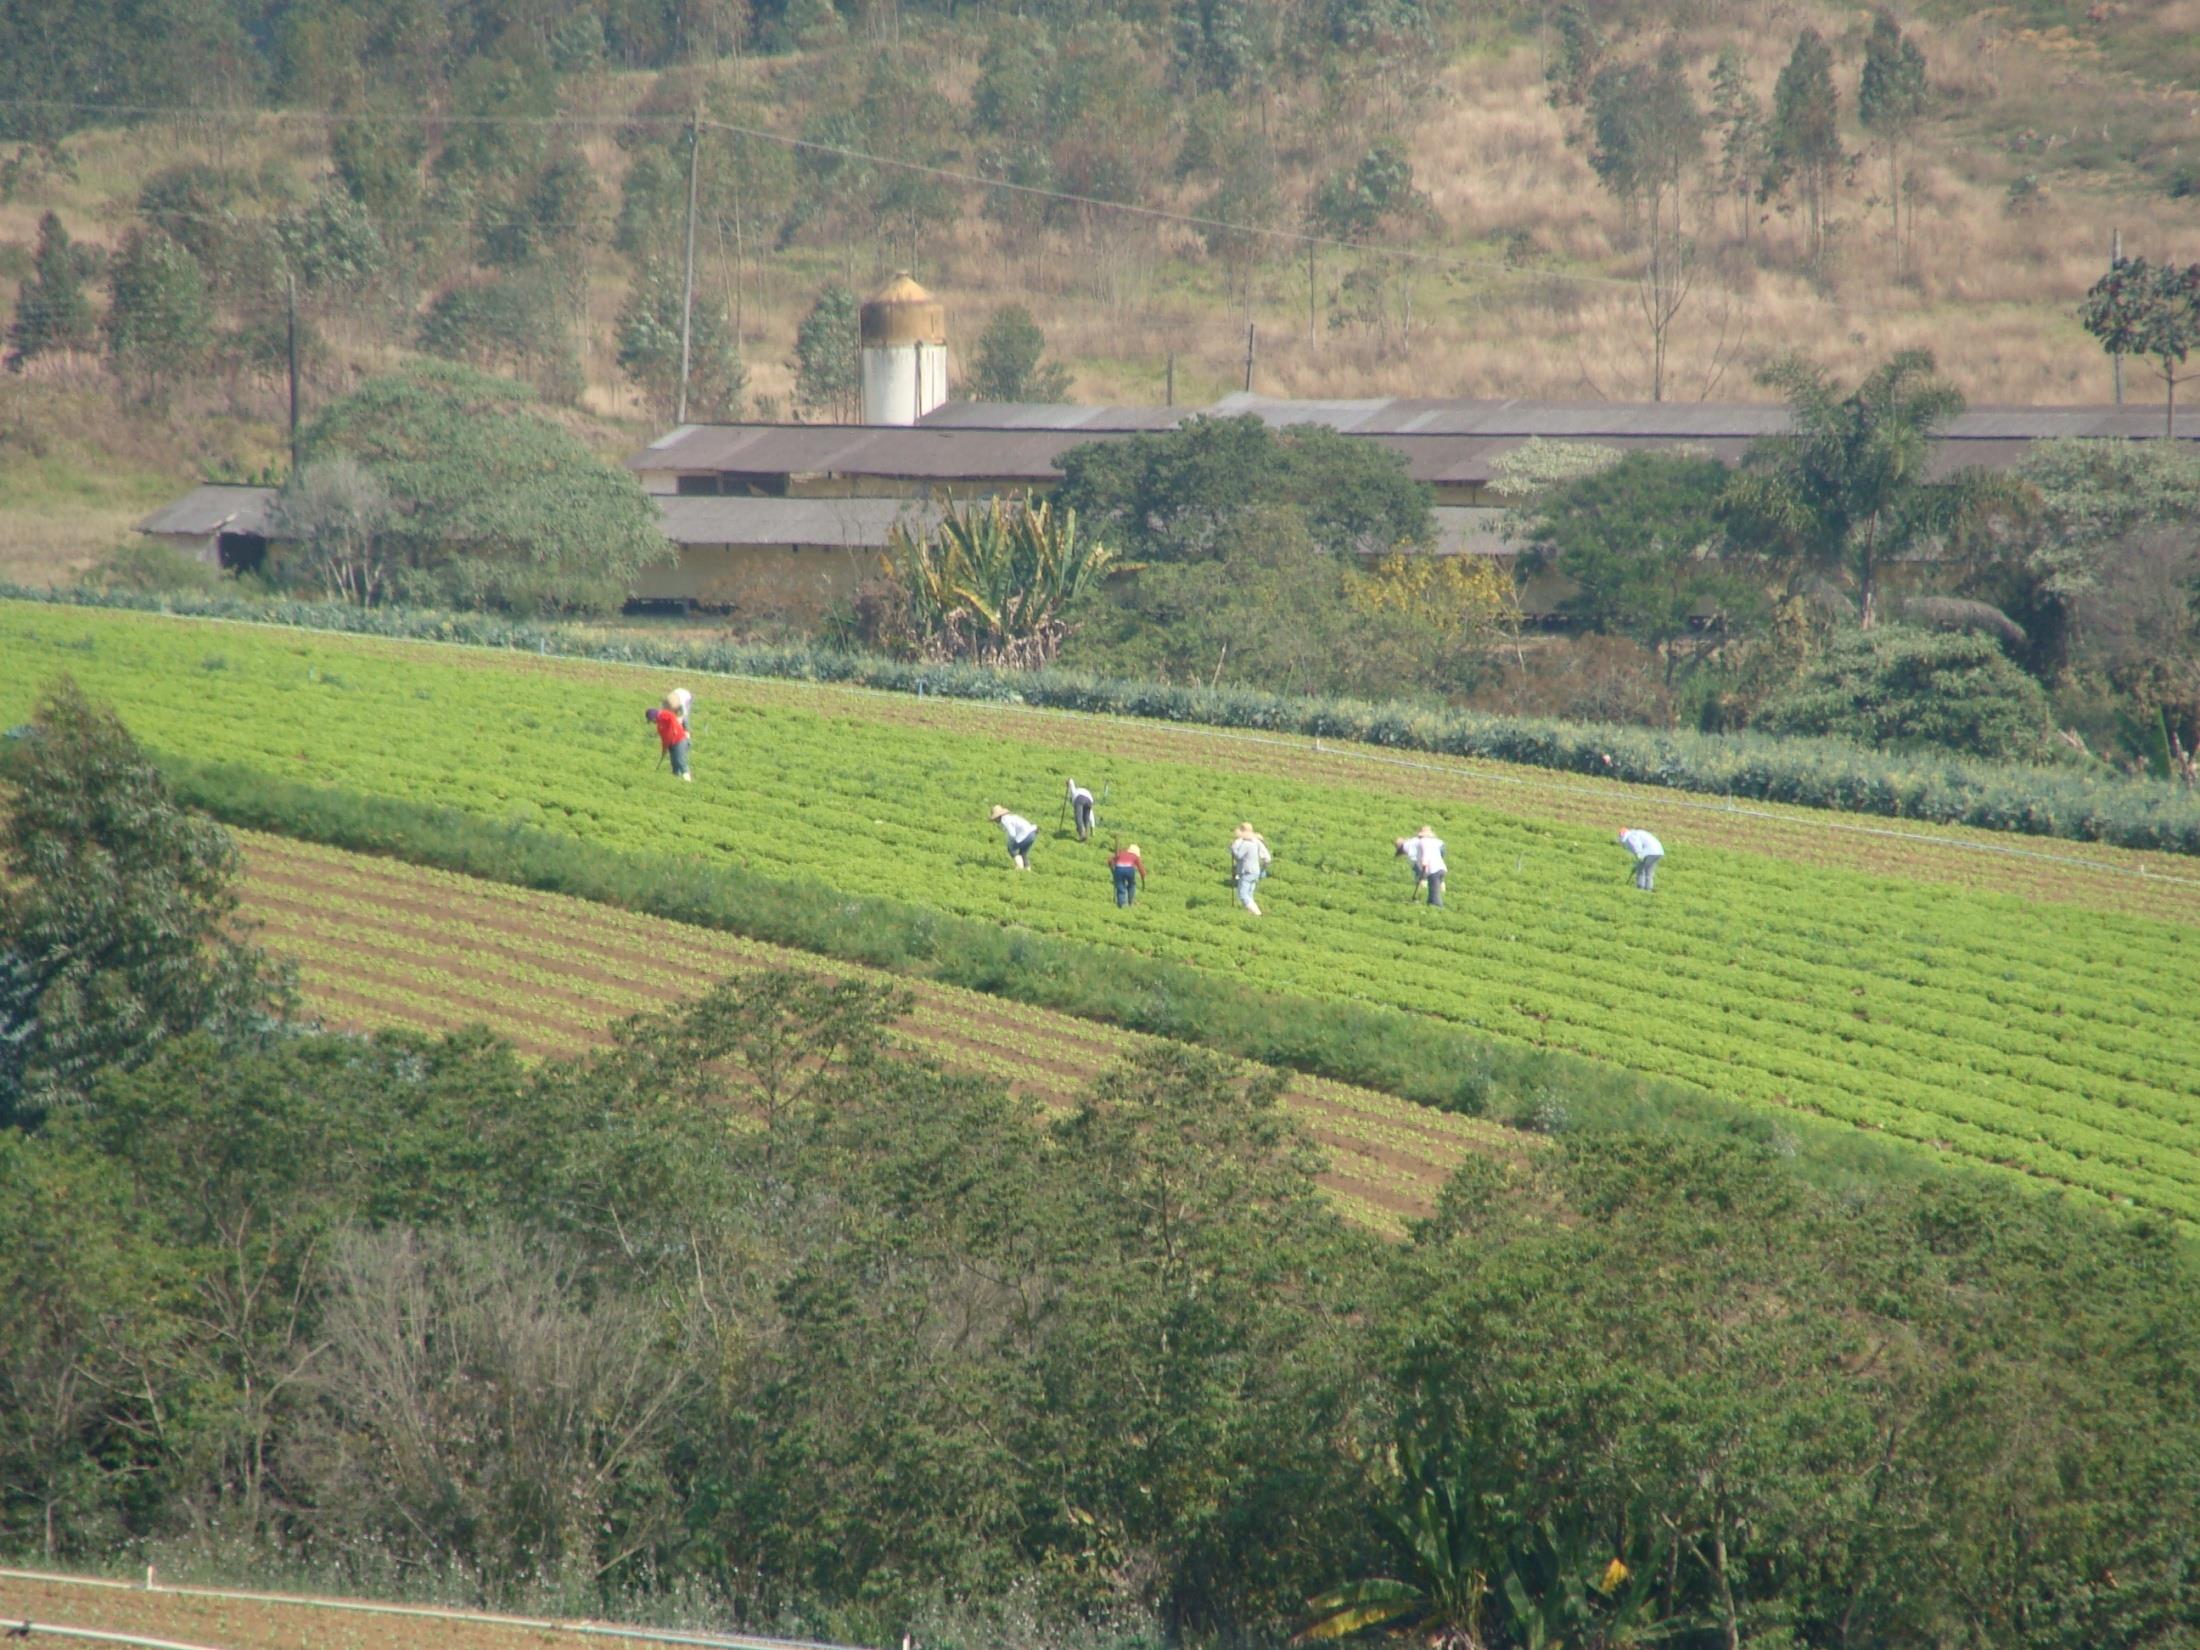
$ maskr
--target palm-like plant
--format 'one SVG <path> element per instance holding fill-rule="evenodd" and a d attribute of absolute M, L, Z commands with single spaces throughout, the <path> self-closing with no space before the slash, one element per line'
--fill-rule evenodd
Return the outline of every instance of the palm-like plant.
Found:
<path fill-rule="evenodd" d="M 1340 1639 L 1369 1628 L 1383 1627 L 1420 1636 L 1436 1650 L 1485 1650 L 1484 1616 L 1502 1554 L 1491 1538 L 1492 1520 L 1479 1484 L 1459 1466 L 1454 1452 L 1410 1436 L 1399 1441 L 1396 1454 L 1401 1480 L 1398 1502 L 1383 1514 L 1384 1531 L 1409 1577 L 1377 1577 L 1346 1583 L 1309 1600 L 1310 1623 L 1299 1636 L 1300 1642 Z"/>
<path fill-rule="evenodd" d="M 1615 1554 L 1607 1531 L 1581 1508 L 1528 1522 L 1509 1506 L 1499 1481 L 1476 1472 L 1481 1454 L 1442 1429 L 1404 1435 L 1394 1451 L 1400 1479 L 1397 1501 L 1381 1517 L 1400 1574 L 1347 1582 L 1308 1601 L 1310 1619 L 1295 1643 L 1337 1640 L 1374 1628 L 1412 1637 L 1436 1650 L 1562 1650 L 1619 1650 L 1648 1643 L 1674 1629 L 1657 1618 L 1655 1575 L 1639 1552 L 1631 1564 Z"/>
<path fill-rule="evenodd" d="M 928 657 L 1029 669 L 1050 663 L 1074 629 L 1066 614 L 1114 564 L 1113 552 L 1102 541 L 1080 535 L 1074 510 L 1055 511 L 1051 503 L 1024 495 L 956 508 L 952 503 L 937 527 L 926 533 L 895 527 L 890 542 L 889 568 L 905 599 L 909 639 Z"/>
<path fill-rule="evenodd" d="M 1793 359 L 1766 371 L 1763 381 L 1785 392 L 1793 422 L 1790 432 L 1757 442 L 1724 497 L 1722 509 L 1729 535 L 1746 548 L 1787 552 L 1826 572 L 1845 574 L 1854 584 L 1861 626 L 1871 629 L 1879 619 L 1879 584 L 1886 562 L 1916 553 L 2008 495 L 2009 487 L 1980 471 L 1967 471 L 1935 483 L 1928 475 L 1929 439 L 1932 428 L 1963 410 L 1964 400 L 1957 388 L 1936 376 L 1930 352 L 1912 349 L 1893 356 L 1847 396 L 1817 367 Z"/>

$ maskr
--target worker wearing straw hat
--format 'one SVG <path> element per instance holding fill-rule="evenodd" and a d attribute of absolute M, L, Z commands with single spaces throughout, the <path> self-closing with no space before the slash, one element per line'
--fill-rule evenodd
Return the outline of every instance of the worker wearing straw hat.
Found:
<path fill-rule="evenodd" d="M 1231 847 L 1232 877 L 1239 905 L 1257 918 L 1262 914 L 1255 895 L 1258 883 L 1264 876 L 1273 855 L 1265 841 L 1249 822 L 1243 822 L 1235 831 Z"/>
<path fill-rule="evenodd" d="M 1116 904 L 1120 908 L 1133 904 L 1146 873 L 1139 847 L 1135 842 L 1112 853 L 1110 865 Z"/>
<path fill-rule="evenodd" d="M 1429 906 L 1440 908 L 1444 906 L 1443 889 L 1447 873 L 1443 843 L 1428 825 L 1422 825 L 1413 837 L 1394 839 L 1396 854 L 1408 860 L 1414 871 L 1416 894 L 1425 884 Z"/>
<path fill-rule="evenodd" d="M 673 774 L 683 782 L 692 782 L 689 760 L 689 731 L 686 718 L 693 698 L 688 690 L 676 688 L 666 694 L 662 706 L 645 710 L 645 720 L 653 725 L 661 740 L 661 761 L 669 757 Z"/>
<path fill-rule="evenodd" d="M 1038 828 L 1028 820 L 1000 805 L 995 805 L 989 809 L 989 818 L 1002 828 L 1011 862 L 1019 870 L 1029 870 L 1028 855 L 1038 836 Z"/>

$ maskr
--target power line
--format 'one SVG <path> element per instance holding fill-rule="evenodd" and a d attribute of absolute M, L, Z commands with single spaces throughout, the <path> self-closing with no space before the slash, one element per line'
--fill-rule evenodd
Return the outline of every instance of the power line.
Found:
<path fill-rule="evenodd" d="M 983 190 L 1003 192 L 1092 210 L 1116 212 L 1174 226 L 1246 236 L 1297 250 L 1325 250 L 1513 280 L 1545 280 L 1631 292 L 1639 285 L 1634 278 L 1518 265 L 1408 247 L 1364 243 L 1306 230 L 1263 226 L 1017 182 L 725 121 L 702 119 L 700 126 L 795 151 L 822 154 Z M 247 124 L 272 119 L 331 125 L 354 120 L 367 125 L 571 127 L 589 129 L 686 128 L 691 117 L 671 114 L 590 115 L 442 115 L 394 113 L 354 116 L 327 109 L 207 110 L 187 106 L 119 105 L 49 100 L 0 100 L 0 108 L 40 109 L 144 118 L 225 119 Z M 1843 301 L 1806 291 L 1804 301 L 1837 313 L 1917 317 L 1922 309 Z M 1723 286 L 1708 289 L 1728 299 L 1746 302 L 1747 295 Z"/>

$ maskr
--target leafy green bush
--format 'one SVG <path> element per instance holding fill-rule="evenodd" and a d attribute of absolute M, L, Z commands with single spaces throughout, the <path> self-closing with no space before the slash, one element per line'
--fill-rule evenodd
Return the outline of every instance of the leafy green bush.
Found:
<path fill-rule="evenodd" d="M 893 692 L 1037 706 L 1364 743 L 1586 774 L 1695 793 L 1771 801 L 2200 856 L 2200 794 L 2099 769 L 2067 770 L 1960 758 L 1882 754 L 1841 741 L 1621 727 L 1502 717 L 1437 705 L 1321 699 L 1106 678 L 1068 671 L 1020 672 L 890 659 L 814 646 L 695 643 L 643 635 L 615 636 L 488 615 L 297 602 L 253 604 L 232 600 L 0 586 L 0 598 L 206 616 L 398 639 L 421 639 L 708 673 L 840 683 Z"/>
<path fill-rule="evenodd" d="M 1938 748 L 1991 759 L 2039 757 L 2047 748 L 2050 709 L 2043 689 L 2011 661 L 1990 636 L 1883 625 L 1875 629 L 1842 632 L 1796 686 L 1764 707 L 1758 720 L 1767 732 L 1845 737 L 1883 748 Z"/>

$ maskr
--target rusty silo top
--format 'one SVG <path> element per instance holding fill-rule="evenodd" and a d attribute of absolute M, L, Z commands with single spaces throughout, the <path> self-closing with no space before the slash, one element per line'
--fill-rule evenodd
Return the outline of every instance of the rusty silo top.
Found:
<path fill-rule="evenodd" d="M 944 305 L 934 298 L 906 272 L 898 272 L 860 309 L 860 341 L 866 347 L 899 345 L 913 342 L 937 346 L 945 346 Z"/>

